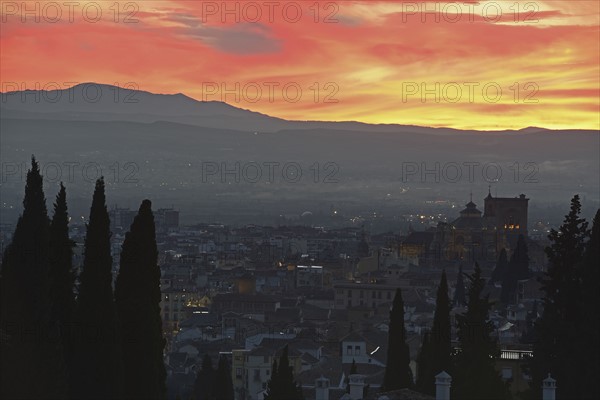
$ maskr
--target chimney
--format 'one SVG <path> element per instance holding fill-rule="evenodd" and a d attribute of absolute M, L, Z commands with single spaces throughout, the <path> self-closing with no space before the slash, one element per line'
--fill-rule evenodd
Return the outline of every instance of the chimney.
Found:
<path fill-rule="evenodd" d="M 542 399 L 545 400 L 555 400 L 556 382 L 556 380 L 551 377 L 550 373 L 549 373 L 547 378 L 542 382 Z"/>
<path fill-rule="evenodd" d="M 443 371 L 435 376 L 436 392 L 436 397 L 435 395 L 436 400 L 450 400 L 450 390 L 452 379 L 450 375 L 447 372 Z"/>
<path fill-rule="evenodd" d="M 364 383 L 365 375 L 357 374 L 349 375 L 350 397 L 354 400 L 363 400 Z"/>
<path fill-rule="evenodd" d="M 321 377 L 316 380 L 315 383 L 315 399 L 318 400 L 329 400 L 329 387 L 330 381 L 322 375 L 321 376 Z"/>

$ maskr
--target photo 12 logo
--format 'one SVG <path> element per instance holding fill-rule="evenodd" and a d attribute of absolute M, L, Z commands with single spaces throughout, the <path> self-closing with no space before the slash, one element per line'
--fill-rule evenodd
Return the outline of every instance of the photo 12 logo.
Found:
<path fill-rule="evenodd" d="M 337 15 L 340 7 L 337 2 L 325 1 L 312 1 L 308 2 L 284 1 L 199 1 L 198 5 L 201 15 L 201 22 L 206 23 L 210 22 L 221 23 L 274 23 L 278 22 L 291 23 L 297 23 L 304 20 L 311 21 L 315 23 L 338 23 Z"/>
<path fill-rule="evenodd" d="M 339 183 L 339 175 L 340 168 L 338 164 L 330 161 L 324 162 L 315 162 L 309 165 L 303 165 L 298 162 L 284 162 L 274 161 L 256 162 L 252 161 L 248 162 L 226 162 L 204 161 L 200 163 L 201 169 L 201 182 L 214 184 L 241 183 L 251 184 L 264 183 L 270 184 L 275 183 L 285 183 L 289 184 L 304 183 Z"/>
<path fill-rule="evenodd" d="M 535 97 L 539 91 L 539 85 L 534 82 L 529 82 L 523 83 L 515 82 L 508 87 L 504 87 L 497 82 L 409 82 L 402 82 L 401 89 L 401 98 L 403 103 L 407 103 L 411 101 L 419 101 L 422 103 L 456 103 L 460 102 L 477 103 L 477 102 L 494 104 L 499 102 L 504 99 L 508 98 L 516 104 L 536 104 L 540 101 Z"/>
<path fill-rule="evenodd" d="M 315 82 L 309 85 L 302 85 L 297 82 L 289 82 L 285 83 L 270 81 L 268 82 L 248 82 L 244 83 L 238 82 L 229 83 L 223 82 L 203 82 L 201 86 L 202 96 L 202 101 L 218 101 L 230 103 L 248 103 L 267 102 L 271 103 L 278 102 L 295 103 L 308 98 L 315 103 L 339 103 L 337 96 L 340 87 L 334 82 L 327 82 L 323 83 Z"/>
<path fill-rule="evenodd" d="M 502 165 L 496 162 L 490 162 L 482 163 L 474 161 L 460 162 L 448 161 L 450 162 L 439 162 L 402 162 L 401 167 L 401 181 L 404 183 L 451 183 L 453 184 L 466 182 L 471 183 L 481 180 L 488 183 L 493 183 L 505 181 L 510 181 L 514 183 L 523 183 L 534 184 L 539 183 L 539 167 L 537 163 L 533 162 L 516 162 Z"/>
<path fill-rule="evenodd" d="M 0 101 L 4 104 L 10 101 L 15 101 L 23 103 L 55 103 L 62 102 L 77 103 L 81 102 L 86 103 L 97 103 L 104 99 L 116 103 L 121 103 L 125 104 L 138 103 L 140 100 L 137 95 L 139 90 L 139 85 L 135 82 L 128 82 L 121 84 L 117 81 L 112 85 L 102 85 L 94 83 L 64 82 L 35 82 L 31 83 L 23 82 L 2 82 L 1 87 Z"/>
<path fill-rule="evenodd" d="M 426 1 L 414 2 L 402 1 L 401 6 L 402 23 L 406 23 L 416 21 L 423 23 L 453 23 L 466 22 L 473 23 L 481 21 L 490 23 L 507 22 L 530 24 L 539 22 L 537 16 L 541 6 L 537 2 L 525 1 L 507 1 L 463 2 L 440 2 Z"/>
<path fill-rule="evenodd" d="M 137 15 L 139 11 L 139 6 L 138 2 L 124 1 L 64 1 L 60 2 L 52 1 L 1 1 L 0 6 L 2 23 L 71 23 L 80 22 L 95 23 L 102 22 L 125 23 L 130 24 L 139 22 Z"/>
<path fill-rule="evenodd" d="M 93 183 L 102 176 L 107 183 L 115 183 L 135 184 L 139 183 L 139 167 L 137 163 L 133 162 L 115 162 L 110 165 L 104 166 L 96 162 L 89 162 L 65 161 L 60 163 L 56 162 L 52 162 L 40 163 L 40 172 L 46 183 L 72 183 L 79 180 L 88 183 Z M 30 167 L 29 163 L 1 162 L 1 183 L 14 182 L 25 182 L 27 173 Z"/>

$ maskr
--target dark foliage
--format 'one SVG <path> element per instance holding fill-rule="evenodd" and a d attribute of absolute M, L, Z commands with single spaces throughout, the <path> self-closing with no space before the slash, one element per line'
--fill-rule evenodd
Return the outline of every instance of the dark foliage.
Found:
<path fill-rule="evenodd" d="M 162 333 L 162 323 L 160 313 L 161 294 L 160 289 L 160 270 L 158 264 L 158 253 L 155 236 L 155 225 L 150 200 L 144 200 L 125 238 L 120 258 L 120 268 L 116 283 L 115 296 L 122 344 L 124 375 L 124 394 L 126 398 L 153 399 L 164 399 L 166 395 L 166 373 L 163 358 L 165 342 Z"/>

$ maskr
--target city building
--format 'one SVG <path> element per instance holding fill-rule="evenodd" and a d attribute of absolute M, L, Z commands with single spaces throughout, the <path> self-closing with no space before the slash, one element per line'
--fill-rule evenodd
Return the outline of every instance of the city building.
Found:
<path fill-rule="evenodd" d="M 297 287 L 308 287 L 321 288 L 323 285 L 323 266 L 310 266 L 298 265 L 295 269 L 296 278 L 295 282 Z"/>
<path fill-rule="evenodd" d="M 363 306 L 377 308 L 380 304 L 392 302 L 397 286 L 393 285 L 375 284 L 347 282 L 334 284 L 335 296 L 335 309 L 342 309 L 359 306 Z"/>
<path fill-rule="evenodd" d="M 427 250 L 422 250 L 420 254 L 426 260 L 425 264 L 433 265 L 442 262 L 478 262 L 485 265 L 491 265 L 496 262 L 499 253 L 504 247 L 508 252 L 514 246 L 519 235 L 527 236 L 528 200 L 524 194 L 514 198 L 507 198 L 493 197 L 490 192 L 484 200 L 484 214 L 480 211 L 472 200 L 468 202 L 457 219 L 449 223 L 439 223 L 435 231 L 433 238 Z"/>

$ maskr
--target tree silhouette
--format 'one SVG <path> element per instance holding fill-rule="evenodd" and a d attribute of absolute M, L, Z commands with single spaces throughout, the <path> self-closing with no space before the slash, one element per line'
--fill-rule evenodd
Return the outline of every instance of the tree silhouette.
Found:
<path fill-rule="evenodd" d="M 430 332 L 424 332 L 421 347 L 417 360 L 417 378 L 415 387 L 417 391 L 428 394 L 434 393 L 434 389 L 432 388 L 434 385 L 433 378 L 435 375 L 433 371 L 433 362 L 435 356 L 432 351 Z"/>
<path fill-rule="evenodd" d="M 387 361 L 383 385 L 386 391 L 412 387 L 412 373 L 410 367 L 410 355 L 408 346 L 406 343 L 406 332 L 404 324 L 404 306 L 401 291 L 398 287 L 395 295 L 392 308 L 390 312 L 390 321 L 388 335 L 388 344 Z"/>
<path fill-rule="evenodd" d="M 492 284 L 503 281 L 508 267 L 508 261 L 506 249 L 502 248 L 494 270 L 491 277 L 490 282 Z"/>
<path fill-rule="evenodd" d="M 600 374 L 600 364 L 597 359 L 600 352 L 600 302 L 600 291 L 598 290 L 600 257 L 600 209 L 596 212 L 593 222 L 590 239 L 586 247 L 581 269 L 581 284 L 582 302 L 579 323 L 580 340 L 575 343 L 578 347 L 573 354 L 579 357 L 578 364 L 578 374 L 575 379 L 579 379 L 580 395 L 582 399 L 598 399 L 600 395 L 597 385 L 591 384 Z"/>
<path fill-rule="evenodd" d="M 507 388 L 495 368 L 494 361 L 500 354 L 498 344 L 491 336 L 494 329 L 493 325 L 489 318 L 489 310 L 491 305 L 487 296 L 481 297 L 485 284 L 479 265 L 475 263 L 475 269 L 473 275 L 467 275 L 470 283 L 468 294 L 467 309 L 465 313 L 456 315 L 460 350 L 456 357 L 456 365 L 454 372 L 452 389 L 453 393 L 452 397 L 463 400 L 498 399 L 505 399 L 508 394 Z"/>
<path fill-rule="evenodd" d="M 234 400 L 234 392 L 232 379 L 231 374 L 231 370 L 228 362 L 225 356 L 220 356 L 218 366 L 216 373 L 215 384 L 215 400 Z"/>
<path fill-rule="evenodd" d="M 519 235 L 515 250 L 512 255 L 502 282 L 501 298 L 502 304 L 515 304 L 518 285 L 518 281 L 529 278 L 530 278 L 528 248 L 523 235 Z"/>
<path fill-rule="evenodd" d="M 120 357 L 116 312 L 112 284 L 112 266 L 110 222 L 106 204 L 104 179 L 100 178 L 96 181 L 84 245 L 84 257 L 80 281 L 76 318 L 81 331 L 75 344 L 77 353 L 74 358 L 74 395 L 78 398 L 112 399 L 120 396 L 122 367 Z"/>
<path fill-rule="evenodd" d="M 463 275 L 462 266 L 463 265 L 459 266 L 459 271 L 457 275 L 457 280 L 454 293 L 453 304 L 455 306 L 462 306 L 466 305 L 465 299 L 466 295 Z"/>
<path fill-rule="evenodd" d="M 535 340 L 533 348 L 533 358 L 529 366 L 532 378 L 531 387 L 535 398 L 541 398 L 541 382 L 549 373 L 560 383 L 557 387 L 556 398 L 581 398 L 583 387 L 590 383 L 581 381 L 582 359 L 575 352 L 588 353 L 588 349 L 577 348 L 582 341 L 581 325 L 588 326 L 590 315 L 582 315 L 583 298 L 580 267 L 584 261 L 587 241 L 590 235 L 587 222 L 581 216 L 581 205 L 577 194 L 571 201 L 571 207 L 558 231 L 552 229 L 548 237 L 552 244 L 545 249 L 549 263 L 548 270 L 542 280 L 542 289 L 545 293 L 543 301 L 543 313 L 535 325 Z"/>
<path fill-rule="evenodd" d="M 52 319 L 58 322 L 61 330 L 61 341 L 63 348 L 65 361 L 70 360 L 72 352 L 71 333 L 70 329 L 73 321 L 75 309 L 75 296 L 74 292 L 75 276 L 72 262 L 74 242 L 69 236 L 69 218 L 67 209 L 66 190 L 62 183 L 54 205 L 54 212 L 50 227 L 50 267 L 52 310 Z"/>
<path fill-rule="evenodd" d="M 353 359 L 350 370 L 348 375 L 345 379 L 346 383 L 346 393 L 350 393 L 349 376 L 355 374 L 357 374 L 357 368 L 355 360 Z"/>
<path fill-rule="evenodd" d="M 155 236 L 155 225 L 150 200 L 144 200 L 124 240 L 120 260 L 120 268 L 116 283 L 115 296 L 122 340 L 124 375 L 124 394 L 126 398 L 164 399 L 166 395 L 166 373 L 163 358 L 163 351 L 165 343 L 162 333 L 162 323 L 160 313 L 161 294 L 160 289 L 160 270 L 158 264 L 158 253 Z"/>
<path fill-rule="evenodd" d="M 43 181 L 37 161 L 32 157 L 31 168 L 27 173 L 23 210 L 18 220 L 11 242 L 4 252 L 2 261 L 0 318 L 2 327 L 1 356 L 0 398 L 32 398 L 65 397 L 68 391 L 67 382 L 67 371 L 65 363 L 59 325 L 52 315 L 53 308 L 52 304 L 49 255 L 49 232 L 50 226 L 43 189 Z"/>
<path fill-rule="evenodd" d="M 451 343 L 450 300 L 448 296 L 448 287 L 446 274 L 444 269 L 441 277 L 440 284 L 437 291 L 436 306 L 432 330 L 424 334 L 423 341 L 419 357 L 417 381 L 416 387 L 419 391 L 429 394 L 435 394 L 435 375 L 442 371 L 451 372 Z"/>
<path fill-rule="evenodd" d="M 196 380 L 194 386 L 194 394 L 196 400 L 212 400 L 214 396 L 214 376 L 215 372 L 212 363 L 212 359 L 208 353 L 203 356 L 201 369 L 197 372 Z"/>
<path fill-rule="evenodd" d="M 288 351 L 288 344 L 283 349 L 278 364 L 275 360 L 273 364 L 273 369 L 270 380 L 268 384 L 267 395 L 265 396 L 265 400 L 280 400 L 284 399 L 288 400 L 300 400 L 303 398 L 301 389 L 294 380 L 293 369 L 289 364 Z"/>

